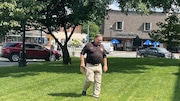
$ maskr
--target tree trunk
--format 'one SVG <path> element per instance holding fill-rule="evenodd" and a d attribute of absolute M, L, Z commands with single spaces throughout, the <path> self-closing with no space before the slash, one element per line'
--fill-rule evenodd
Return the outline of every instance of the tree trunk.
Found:
<path fill-rule="evenodd" d="M 25 28 L 25 24 L 22 25 L 23 31 L 23 35 L 22 39 L 23 37 L 22 44 L 22 51 L 20 52 L 19 61 L 18 60 L 19 67 L 25 67 L 27 65 L 26 56 L 25 43 L 25 37 L 26 39 L 25 34 L 25 30 L 26 32 Z"/>
<path fill-rule="evenodd" d="M 62 49 L 63 59 L 63 64 L 71 64 L 71 60 L 67 46 L 68 45 L 64 45 L 63 47 L 62 45 Z"/>

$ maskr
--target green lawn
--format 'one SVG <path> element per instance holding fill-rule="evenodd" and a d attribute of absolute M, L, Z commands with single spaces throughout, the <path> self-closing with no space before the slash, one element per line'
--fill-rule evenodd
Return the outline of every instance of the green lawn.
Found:
<path fill-rule="evenodd" d="M 43 62 L 34 64 L 30 64 L 26 67 L 20 67 L 16 66 L 10 67 L 0 67 L 0 101 L 95 101 L 156 101 L 180 101 L 180 65 L 180 60 L 176 59 L 168 59 L 146 58 L 114 58 L 110 57 L 108 58 L 109 70 L 108 72 L 103 74 L 102 91 L 99 99 L 91 98 L 93 85 L 87 92 L 87 96 L 81 96 L 81 91 L 85 78 L 85 76 L 79 72 L 79 66 L 80 62 L 79 58 L 72 57 L 72 65 L 62 65 L 62 61 L 52 62 Z"/>

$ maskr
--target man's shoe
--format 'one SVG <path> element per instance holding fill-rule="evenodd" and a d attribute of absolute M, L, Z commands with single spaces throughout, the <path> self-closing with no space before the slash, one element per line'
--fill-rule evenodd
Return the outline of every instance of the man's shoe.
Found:
<path fill-rule="evenodd" d="M 85 96 L 86 96 L 86 91 L 82 91 L 82 95 Z"/>

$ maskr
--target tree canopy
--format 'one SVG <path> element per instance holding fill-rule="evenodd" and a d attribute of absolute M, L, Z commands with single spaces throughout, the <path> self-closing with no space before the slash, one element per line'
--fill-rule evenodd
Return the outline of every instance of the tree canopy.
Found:
<path fill-rule="evenodd" d="M 94 38 L 96 34 L 99 34 L 100 33 L 100 27 L 98 25 L 96 25 L 96 23 L 93 22 L 85 23 L 83 24 L 83 27 L 82 27 L 82 33 L 87 33 L 87 30 L 89 30 L 89 41 L 92 41 Z M 89 29 L 88 29 L 88 26 L 89 26 Z M 89 25 L 88 25 L 89 24 Z"/>
<path fill-rule="evenodd" d="M 179 46 L 180 44 L 180 40 L 179 42 L 180 36 L 180 26 L 178 17 L 174 14 L 170 15 L 167 19 L 166 17 L 165 22 L 158 22 L 157 25 L 160 29 L 151 31 L 151 33 L 149 33 L 150 37 L 157 41 L 164 43 L 170 46 Z"/>
<path fill-rule="evenodd" d="M 117 0 L 120 5 L 119 6 L 123 12 L 128 12 L 130 10 L 136 10 L 138 12 L 142 12 L 146 14 L 150 13 L 150 12 L 154 11 L 154 9 L 160 8 L 164 11 L 162 12 L 167 12 L 171 11 L 180 10 L 176 8 L 180 6 L 180 0 Z"/>
<path fill-rule="evenodd" d="M 22 26 L 20 25 L 25 24 L 23 25 L 27 24 L 34 23 L 38 17 L 39 16 L 41 15 L 38 15 L 38 12 L 43 9 L 41 3 L 36 1 L 37 0 L 27 0 L 29 1 L 25 0 L 2 0 L 0 3 L 0 27 L 1 25 L 0 30 L 2 32 L 6 32 L 13 29 L 15 30 L 19 29 L 23 29 L 21 28 Z"/>

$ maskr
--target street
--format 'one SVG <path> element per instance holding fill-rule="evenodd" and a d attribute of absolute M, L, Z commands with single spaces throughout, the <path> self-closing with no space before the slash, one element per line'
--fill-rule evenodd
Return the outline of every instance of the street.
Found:
<path fill-rule="evenodd" d="M 13 66 L 18 65 L 18 62 L 10 62 L 8 59 L 0 57 L 0 67 L 9 66 Z M 28 59 L 27 62 L 27 64 L 38 62 L 44 62 L 46 61 L 39 59 L 41 60 L 32 59 Z M 0 47 L 0 56 L 1 54 L 1 45 Z"/>
<path fill-rule="evenodd" d="M 9 66 L 13 66 L 17 65 L 18 67 L 18 62 L 10 62 L 8 59 L 0 57 L 0 67 Z M 45 62 L 45 60 L 40 60 L 32 59 L 28 59 L 27 62 L 27 64 L 29 64 L 37 62 Z"/>
<path fill-rule="evenodd" d="M 136 51 L 114 51 L 112 52 L 108 54 L 107 53 L 107 57 L 120 57 L 127 58 L 125 57 L 130 58 L 136 58 Z M 75 56 L 77 57 L 81 56 L 80 55 L 81 48 L 76 48 L 75 51 Z M 180 53 L 173 53 L 175 57 L 175 59 L 179 59 L 180 57 Z M 69 48 L 69 52 L 72 57 L 72 50 L 73 49 Z"/>
<path fill-rule="evenodd" d="M 107 53 L 107 57 L 120 57 L 127 58 L 125 57 L 130 58 L 135 58 L 136 56 L 136 52 L 134 51 L 114 51 L 112 52 L 108 54 Z M 18 64 L 18 62 L 10 62 L 8 59 L 0 57 L 0 67 L 7 66 L 19 65 Z M 27 62 L 27 64 L 31 63 L 40 62 L 46 62 L 44 60 L 30 59 L 28 59 Z M 81 48 L 76 48 L 74 51 L 75 51 L 75 55 L 73 56 L 78 57 L 80 56 L 80 54 Z M 69 48 L 69 53 L 72 58 L 73 55 L 73 49 L 71 48 Z M 174 54 L 176 59 L 179 59 L 180 55 L 179 53 L 176 53 Z M 1 45 L 0 47 L 0 55 L 1 53 Z"/>

